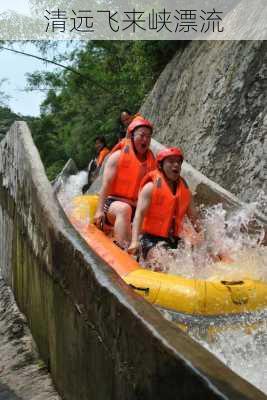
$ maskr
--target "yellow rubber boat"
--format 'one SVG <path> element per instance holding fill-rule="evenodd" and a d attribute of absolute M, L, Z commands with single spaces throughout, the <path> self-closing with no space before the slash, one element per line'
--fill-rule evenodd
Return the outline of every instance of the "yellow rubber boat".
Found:
<path fill-rule="evenodd" d="M 94 195 L 86 195 L 75 197 L 70 208 L 67 212 L 68 217 L 76 229 L 82 236 L 92 250 L 99 256 L 112 268 L 117 272 L 119 276 L 139 294 L 152 304 L 164 309 L 174 312 L 199 316 L 216 316 L 240 314 L 262 310 L 267 306 L 267 286 L 264 282 L 253 280 L 226 281 L 222 280 L 214 281 L 210 281 L 194 279 L 187 279 L 179 276 L 148 270 L 143 268 L 129 255 L 116 246 L 106 235 L 92 224 L 92 220 L 98 203 L 98 196 Z"/>

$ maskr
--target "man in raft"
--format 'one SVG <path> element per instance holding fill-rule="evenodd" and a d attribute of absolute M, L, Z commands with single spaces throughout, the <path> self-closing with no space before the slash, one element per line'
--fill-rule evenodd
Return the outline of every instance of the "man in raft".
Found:
<path fill-rule="evenodd" d="M 129 139 L 129 134 L 128 127 L 126 128 L 125 135 L 120 137 L 120 139 L 114 146 L 111 151 L 112 153 L 122 148 L 126 140 Z M 144 120 L 144 118 L 141 114 L 137 113 L 135 115 L 131 115 L 131 121 L 128 126 L 129 126 L 132 121 L 133 123 L 133 120 L 138 119 Z"/>
<path fill-rule="evenodd" d="M 121 109 L 119 121 L 120 128 L 118 138 L 118 142 L 125 137 L 127 133 L 127 129 L 130 124 L 135 117 L 136 116 L 126 109 L 122 110 Z"/>
<path fill-rule="evenodd" d="M 102 228 L 105 222 L 114 225 L 114 239 L 121 248 L 126 246 L 131 242 L 131 221 L 135 210 L 140 184 L 143 177 L 149 172 L 155 169 L 156 163 L 153 154 L 149 149 L 153 128 L 151 122 L 143 118 L 139 117 L 134 119 L 128 127 L 127 132 L 128 138 L 124 140 L 120 147 L 110 155 L 104 170 L 102 185 L 99 195 L 99 202 L 94 221 L 97 227 Z"/>
<path fill-rule="evenodd" d="M 106 140 L 104 136 L 97 136 L 95 142 L 95 147 L 97 154 L 96 162 L 96 166 L 99 170 L 100 169 L 106 157 L 109 153 L 110 151 L 108 147 L 107 148 Z"/>
<path fill-rule="evenodd" d="M 132 231 L 132 240 L 127 252 L 131 254 L 137 254 L 140 248 L 142 256 L 148 263 L 158 257 L 154 247 L 161 242 L 163 252 L 176 248 L 182 233 L 184 217 L 187 215 L 197 233 L 202 231 L 199 221 L 198 213 L 192 201 L 192 195 L 185 181 L 180 175 L 183 158 L 183 154 L 180 148 L 172 147 L 160 151 L 157 156 L 157 169 L 147 174 L 141 183 L 140 190 Z M 199 240 L 201 235 L 196 234 Z M 142 237 L 139 236 L 142 230 Z"/>
<path fill-rule="evenodd" d="M 87 184 L 83 186 L 82 191 L 84 193 L 88 190 L 90 186 L 97 177 L 101 168 L 102 165 L 105 159 L 110 152 L 110 151 L 107 146 L 105 137 L 103 136 L 97 136 L 95 140 L 95 146 L 96 154 L 97 154 L 96 158 L 91 160 L 88 166 L 88 173 Z"/>

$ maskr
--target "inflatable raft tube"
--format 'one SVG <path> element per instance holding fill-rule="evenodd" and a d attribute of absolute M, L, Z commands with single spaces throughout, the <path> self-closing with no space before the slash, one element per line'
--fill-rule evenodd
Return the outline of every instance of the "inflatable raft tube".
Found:
<path fill-rule="evenodd" d="M 102 231 L 92 224 L 92 220 L 97 206 L 98 196 L 94 195 L 77 196 L 73 199 L 71 207 L 66 212 L 69 219 L 75 228 L 87 243 L 91 250 L 104 260 L 109 266 L 117 272 L 119 276 L 139 294 L 152 304 L 164 309 L 175 312 L 193 315 L 218 316 L 222 315 L 247 313 L 261 310 L 267 306 L 267 284 L 260 281 L 250 280 L 246 279 L 241 281 L 209 281 L 194 279 L 189 279 L 174 275 L 148 270 L 143 268 L 129 255 L 116 246 Z"/>

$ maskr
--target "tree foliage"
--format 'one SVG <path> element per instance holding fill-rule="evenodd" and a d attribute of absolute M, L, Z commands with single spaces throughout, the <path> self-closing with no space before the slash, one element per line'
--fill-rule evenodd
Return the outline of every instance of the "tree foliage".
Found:
<path fill-rule="evenodd" d="M 121 109 L 129 109 L 135 112 L 139 109 L 145 97 L 149 92 L 164 67 L 174 54 L 178 47 L 183 46 L 183 42 L 147 41 L 89 41 L 85 47 L 74 50 L 71 56 L 73 71 L 63 69 L 53 73 L 36 73 L 29 76 L 29 85 L 33 88 L 44 87 L 48 88 L 47 96 L 41 107 L 41 117 L 30 122 L 33 136 L 47 170 L 49 178 L 53 178 L 60 170 L 69 157 L 74 159 L 79 168 L 84 168 L 94 153 L 95 136 L 105 135 L 110 146 L 115 142 L 118 131 L 118 119 Z"/>
<path fill-rule="evenodd" d="M 0 140 L 5 136 L 6 132 L 7 132 L 14 121 L 17 120 L 21 119 L 18 115 L 12 112 L 9 107 L 4 106 L 0 106 Z"/>

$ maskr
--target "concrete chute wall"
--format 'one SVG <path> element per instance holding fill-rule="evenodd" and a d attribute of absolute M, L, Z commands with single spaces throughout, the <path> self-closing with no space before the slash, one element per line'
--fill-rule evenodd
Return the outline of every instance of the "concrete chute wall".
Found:
<path fill-rule="evenodd" d="M 205 399 L 265 399 L 263 394 L 229 370 L 212 355 L 167 321 L 150 305 L 133 293 L 131 289 L 92 252 L 69 224 L 53 193 L 27 125 L 23 122 L 14 124 L 0 145 L 0 191 L 1 271 L 7 281 L 11 284 L 20 308 L 26 315 L 42 356 L 48 365 L 57 388 L 65 399 L 117 399 Z"/>

